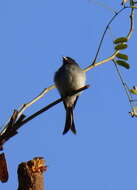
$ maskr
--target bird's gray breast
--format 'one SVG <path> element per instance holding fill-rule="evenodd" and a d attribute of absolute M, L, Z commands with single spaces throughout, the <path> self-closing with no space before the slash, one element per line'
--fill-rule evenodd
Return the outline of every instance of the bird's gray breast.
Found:
<path fill-rule="evenodd" d="M 83 73 L 83 71 L 79 66 L 72 64 L 66 64 L 68 65 L 64 65 L 56 72 L 55 77 L 55 83 L 58 89 L 63 96 L 64 96 L 71 92 L 72 91 L 76 90 L 84 86 L 86 81 L 86 76 L 84 71 Z"/>

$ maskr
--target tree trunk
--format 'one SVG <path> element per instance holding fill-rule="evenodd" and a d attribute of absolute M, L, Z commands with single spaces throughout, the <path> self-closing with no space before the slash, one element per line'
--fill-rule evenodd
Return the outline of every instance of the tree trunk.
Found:
<path fill-rule="evenodd" d="M 17 170 L 18 176 L 18 181 L 19 183 L 18 190 L 44 190 L 44 171 L 48 170 L 47 169 L 47 166 L 45 166 L 45 162 L 43 158 L 41 157 L 36 157 L 32 159 L 34 160 L 29 160 L 31 161 L 21 163 L 18 167 L 18 172 Z"/>

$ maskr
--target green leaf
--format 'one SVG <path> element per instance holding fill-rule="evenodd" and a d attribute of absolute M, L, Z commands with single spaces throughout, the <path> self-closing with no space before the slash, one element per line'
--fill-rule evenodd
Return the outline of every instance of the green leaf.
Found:
<path fill-rule="evenodd" d="M 120 50 L 125 49 L 129 46 L 127 44 L 123 43 L 120 44 L 116 46 L 115 45 L 115 50 Z"/>
<path fill-rule="evenodd" d="M 137 95 L 137 90 L 135 89 L 131 89 L 129 90 L 132 94 Z"/>
<path fill-rule="evenodd" d="M 121 59 L 128 60 L 128 55 L 119 53 L 115 56 Z"/>
<path fill-rule="evenodd" d="M 112 42 L 115 44 L 127 42 L 129 40 L 125 37 L 122 37 L 118 38 Z"/>
<path fill-rule="evenodd" d="M 130 67 L 128 63 L 122 60 L 116 60 L 116 63 L 121 66 L 125 67 L 127 69 L 131 68 Z"/>

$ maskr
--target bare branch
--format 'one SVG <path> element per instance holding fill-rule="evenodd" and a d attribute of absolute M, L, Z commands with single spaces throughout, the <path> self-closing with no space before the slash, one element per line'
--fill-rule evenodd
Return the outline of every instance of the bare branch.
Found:
<path fill-rule="evenodd" d="M 46 106 L 30 116 L 28 118 L 24 119 L 26 117 L 23 115 L 21 115 L 18 120 L 14 121 L 15 122 L 11 124 L 11 119 L 9 122 L 4 128 L 2 132 L 0 134 L 0 147 L 2 147 L 5 142 L 9 140 L 9 139 L 17 134 L 17 130 L 22 126 L 36 117 L 49 109 L 62 101 L 68 96 L 71 96 L 80 92 L 90 87 L 88 86 L 90 85 L 87 85 L 79 89 L 72 92 L 66 96 L 57 100 Z M 11 118 L 13 118 L 13 115 L 16 113 L 14 112 Z"/>
<path fill-rule="evenodd" d="M 19 107 L 18 114 L 18 118 L 21 114 L 22 115 L 23 112 L 29 107 L 33 104 L 40 99 L 47 93 L 51 90 L 55 88 L 55 85 L 53 85 L 49 86 L 49 87 L 44 89 L 38 96 L 31 101 L 27 103 L 22 105 L 20 109 Z"/>
<path fill-rule="evenodd" d="M 86 72 L 94 68 L 95 67 L 107 62 L 112 61 L 116 56 L 119 52 L 120 51 L 116 51 L 113 55 L 108 58 L 96 63 L 92 64 L 83 70 L 85 72 Z"/>
<path fill-rule="evenodd" d="M 70 93 L 70 94 L 62 98 L 60 98 L 57 100 L 46 106 L 30 116 L 24 120 L 20 122 L 20 123 L 16 125 L 16 123 L 14 127 L 17 129 L 21 127 L 21 126 L 25 124 L 29 121 L 33 119 L 42 113 L 46 111 L 57 104 L 63 101 L 67 96 L 71 96 L 80 92 L 90 87 L 88 86 L 90 85 L 87 85 L 83 87 Z"/>
<path fill-rule="evenodd" d="M 134 8 L 131 9 L 130 22 L 130 28 L 129 32 L 127 36 L 128 41 L 132 35 L 134 31 Z"/>
<path fill-rule="evenodd" d="M 118 11 L 118 12 L 114 14 L 108 23 L 103 33 L 100 41 L 99 46 L 97 50 L 97 52 L 95 56 L 94 60 L 92 64 L 95 64 L 96 61 L 100 51 L 103 41 L 107 31 L 114 20 L 117 16 L 127 8 L 130 8 L 128 7 L 123 7 L 123 8 Z"/>

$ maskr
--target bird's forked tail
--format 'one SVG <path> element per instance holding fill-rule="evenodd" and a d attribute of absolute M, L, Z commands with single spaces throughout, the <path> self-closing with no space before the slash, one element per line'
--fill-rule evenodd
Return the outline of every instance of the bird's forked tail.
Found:
<path fill-rule="evenodd" d="M 66 109 L 66 118 L 65 127 L 63 132 L 63 136 L 65 134 L 70 130 L 75 134 L 76 134 L 76 130 L 74 122 L 73 113 L 73 109 L 74 108 L 70 107 Z"/>

